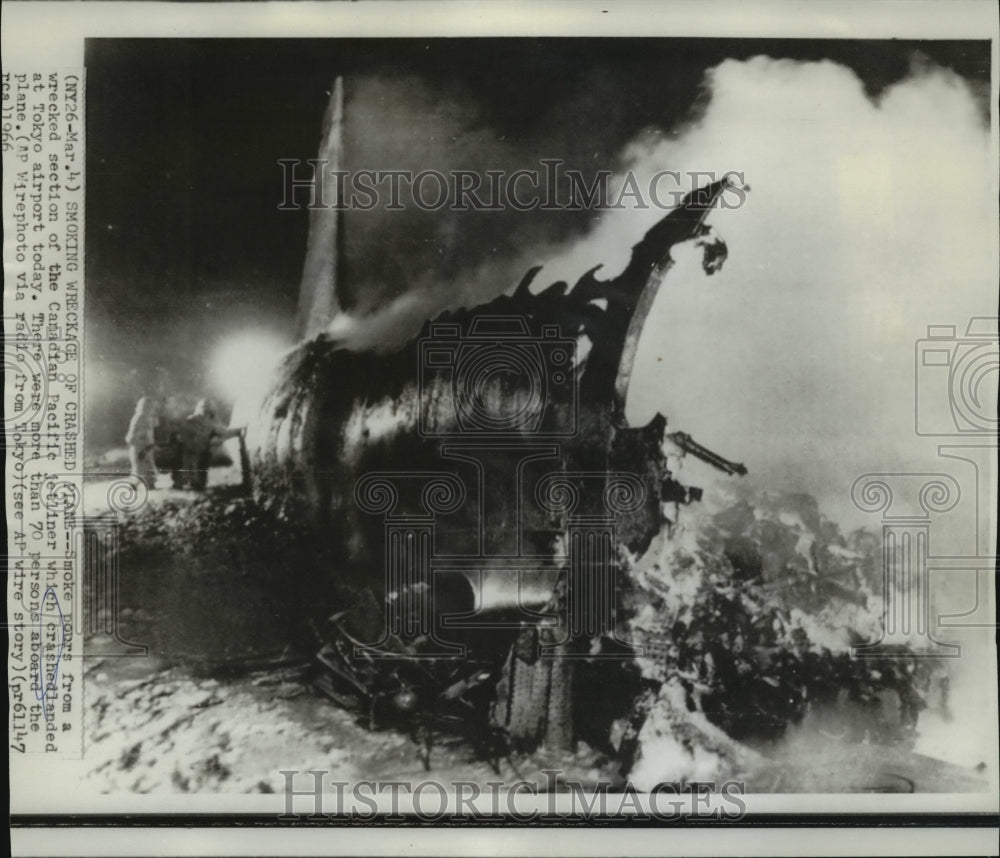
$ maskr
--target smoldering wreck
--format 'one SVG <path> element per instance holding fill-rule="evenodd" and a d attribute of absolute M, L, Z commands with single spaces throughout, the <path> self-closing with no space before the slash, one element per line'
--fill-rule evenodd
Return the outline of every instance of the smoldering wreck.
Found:
<path fill-rule="evenodd" d="M 649 787 L 664 780 L 745 779 L 752 791 L 893 791 L 914 788 L 980 789 L 977 777 L 912 753 L 921 709 L 949 716 L 941 666 L 905 648 L 880 658 L 852 659 L 850 647 L 879 637 L 883 586 L 879 534 L 841 532 L 806 494 L 766 492 L 744 479 L 745 467 L 705 448 L 684 432 L 683 415 L 656 415 L 644 426 L 629 425 L 625 407 L 642 330 L 680 247 L 695 248 L 708 275 L 726 263 L 727 247 L 707 222 L 728 186 L 720 182 L 696 189 L 639 236 L 618 276 L 604 276 L 598 262 L 574 283 L 546 283 L 544 268 L 529 269 L 520 284 L 479 305 L 451 308 L 431 317 L 405 344 L 375 350 L 343 338 L 342 213 L 334 208 L 312 210 L 299 301 L 299 336 L 255 398 L 236 404 L 231 425 L 245 427 L 238 486 L 221 481 L 202 493 L 149 493 L 150 504 L 91 520 L 89 535 L 106 553 L 87 552 L 96 603 L 108 581 L 100 557 L 122 573 L 94 617 L 89 645 L 121 655 L 150 652 L 152 677 L 124 688 L 112 678 L 93 681 L 92 741 L 105 748 L 99 776 L 144 791 L 154 782 L 189 791 L 220 787 L 266 791 L 258 753 L 352 752 L 355 772 L 395 774 L 399 762 L 456 772 L 454 750 L 483 771 L 577 767 L 579 774 Z M 192 719 L 159 702 L 185 692 L 196 697 L 197 777 L 178 771 L 174 730 Z M 335 166 L 341 151 L 342 87 L 336 84 L 324 124 L 319 159 Z"/>
<path fill-rule="evenodd" d="M 696 189 L 634 241 L 621 274 L 604 277 L 599 260 L 574 283 L 546 283 L 544 268 L 529 269 L 519 284 L 482 304 L 439 311 L 406 343 L 377 350 L 343 338 L 343 214 L 335 208 L 312 210 L 299 301 L 299 336 L 255 398 L 236 404 L 231 425 L 245 427 L 237 485 L 231 471 L 204 492 L 145 493 L 128 483 L 129 509 L 111 502 L 117 482 L 94 485 L 109 494 L 104 514 L 87 520 L 88 647 L 94 655 L 154 655 L 131 683 L 137 665 L 111 657 L 93 669 L 88 731 L 102 761 L 93 774 L 111 788 L 272 791 L 273 754 L 332 757 L 357 776 L 396 775 L 414 763 L 465 777 L 553 768 L 648 789 L 662 781 L 738 779 L 754 791 L 982 790 L 981 775 L 914 753 L 921 709 L 949 718 L 946 671 L 903 644 L 883 657 L 852 658 L 851 647 L 880 637 L 885 576 L 879 533 L 841 531 L 807 494 L 764 491 L 736 464 L 685 434 L 682 415 L 656 415 L 644 426 L 630 426 L 625 409 L 640 337 L 681 245 L 699 252 L 707 275 L 724 265 L 728 249 L 707 222 L 728 186 L 720 182 Z M 341 156 L 342 86 L 337 83 L 324 122 L 318 159 L 334 167 Z"/>
<path fill-rule="evenodd" d="M 701 247 L 706 274 L 725 263 L 726 247 L 705 222 L 727 185 L 719 182 L 695 190 L 636 242 L 623 272 L 602 280 L 599 264 L 572 285 L 560 282 L 538 289 L 539 267 L 528 271 L 518 288 L 481 305 L 440 314 L 406 345 L 389 353 L 351 350 L 328 331 L 337 314 L 341 215 L 336 209 L 313 210 L 300 295 L 299 344 L 284 357 L 264 398 L 238 406 L 239 421 L 247 423 L 245 464 L 255 501 L 291 520 L 306 522 L 337 557 L 330 575 L 356 601 L 332 618 L 319 656 L 321 689 L 342 705 L 395 708 L 397 714 L 467 697 L 491 730 L 518 748 L 570 749 L 580 736 L 606 746 L 613 722 L 629 715 L 637 692 L 634 660 L 645 649 L 630 638 L 630 570 L 683 504 L 698 500 L 699 488 L 682 484 L 668 468 L 666 452 L 697 457 L 728 474 L 743 474 L 743 467 L 705 449 L 658 414 L 646 426 L 629 426 L 625 405 L 639 338 L 656 294 L 673 263 L 671 251 L 689 241 Z M 338 80 L 326 117 L 319 158 L 336 165 L 341 153 L 342 89 Z M 611 697 L 604 707 L 583 701 Z"/>

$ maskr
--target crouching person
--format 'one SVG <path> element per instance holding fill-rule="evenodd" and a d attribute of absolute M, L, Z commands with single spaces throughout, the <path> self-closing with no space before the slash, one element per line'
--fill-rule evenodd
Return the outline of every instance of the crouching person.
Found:
<path fill-rule="evenodd" d="M 207 486 L 208 474 L 213 448 L 224 440 L 239 435 L 242 429 L 231 429 L 223 425 L 217 417 L 213 403 L 207 399 L 202 399 L 197 404 L 192 414 L 185 419 L 181 432 L 182 460 L 181 468 L 183 476 L 191 489 L 202 490 Z"/>
<path fill-rule="evenodd" d="M 155 446 L 155 431 L 158 422 L 156 404 L 151 397 L 144 396 L 138 400 L 135 411 L 131 419 L 125 439 L 129 453 L 131 476 L 141 479 L 149 489 L 155 488 L 156 478 L 156 470 L 153 457 Z"/>

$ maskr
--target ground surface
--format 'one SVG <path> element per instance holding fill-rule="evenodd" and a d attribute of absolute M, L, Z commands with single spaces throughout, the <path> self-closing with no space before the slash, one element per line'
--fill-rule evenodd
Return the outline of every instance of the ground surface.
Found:
<path fill-rule="evenodd" d="M 94 761 L 89 783 L 102 792 L 280 792 L 284 781 L 279 770 L 325 770 L 338 780 L 485 781 L 530 779 L 544 784 L 541 769 L 556 763 L 541 756 L 500 760 L 497 773 L 467 742 L 441 736 L 432 743 L 428 770 L 422 762 L 422 746 L 411 737 L 393 730 L 372 732 L 359 725 L 355 717 L 329 702 L 287 669 L 270 669 L 228 679 L 194 676 L 189 668 L 167 666 L 152 659 L 117 659 L 93 665 L 86 678 L 88 759 Z M 748 774 L 748 790 L 759 792 L 945 792 L 984 791 L 988 783 L 978 772 L 912 753 L 902 746 L 848 743 L 805 728 L 789 737 L 759 769 Z M 576 759 L 557 761 L 568 777 L 584 783 L 602 778 L 589 749 L 583 748 Z"/>
<path fill-rule="evenodd" d="M 349 714 L 326 701 L 307 685 L 283 679 L 281 671 L 254 672 L 235 681 L 193 676 L 185 670 L 146 663 L 143 671 L 122 662 L 97 665 L 87 677 L 89 759 L 99 760 L 91 773 L 91 781 L 103 791 L 256 792 L 281 792 L 283 780 L 279 770 L 325 770 L 345 781 L 364 779 L 415 780 L 437 776 L 482 782 L 497 777 L 487 764 L 473 760 L 469 747 L 441 744 L 432 751 L 430 776 L 420 758 L 420 746 L 409 737 L 394 731 L 368 732 Z"/>

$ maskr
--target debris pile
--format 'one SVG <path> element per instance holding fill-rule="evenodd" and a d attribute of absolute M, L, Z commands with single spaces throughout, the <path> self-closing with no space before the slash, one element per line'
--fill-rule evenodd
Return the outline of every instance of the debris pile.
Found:
<path fill-rule="evenodd" d="M 150 655 L 227 672 L 284 659 L 286 651 L 308 652 L 314 644 L 306 623 L 310 610 L 322 611 L 341 597 L 336 588 L 319 587 L 309 571 L 328 569 L 331 560 L 320 544 L 309 540 L 302 528 L 254 502 L 234 486 L 162 499 L 154 494 L 145 506 L 121 520 L 115 534 L 115 584 L 120 637 L 135 644 L 148 647 Z M 89 586 L 105 584 L 92 570 L 84 577 Z M 89 527 L 103 527 L 98 518 Z"/>
<path fill-rule="evenodd" d="M 498 760 L 509 753 L 503 732 L 489 719 L 502 666 L 499 656 L 503 651 L 503 637 L 493 639 L 491 649 L 482 647 L 460 659 L 444 659 L 427 654 L 430 642 L 425 638 L 404 639 L 390 634 L 375 646 L 361 639 L 371 640 L 382 623 L 384 612 L 368 591 L 355 607 L 331 615 L 322 630 L 313 624 L 313 630 L 323 642 L 315 657 L 312 686 L 340 707 L 355 714 L 360 722 L 369 730 L 396 729 L 408 733 L 418 745 L 421 762 L 429 770 L 436 736 L 461 736 L 498 772 Z"/>
<path fill-rule="evenodd" d="M 637 658 L 646 692 L 638 698 L 632 718 L 638 770 L 658 778 L 668 773 L 655 766 L 687 766 L 690 775 L 724 775 L 752 767 L 796 726 L 806 721 L 832 739 L 848 744 L 874 741 L 913 747 L 919 713 L 928 706 L 946 709 L 946 676 L 942 663 L 899 645 L 894 656 L 853 659 L 849 648 L 878 638 L 881 604 L 873 595 L 880 544 L 861 531 L 844 537 L 833 523 L 820 517 L 810 496 L 789 494 L 776 497 L 745 486 L 734 486 L 713 496 L 713 504 L 694 513 L 682 532 L 634 576 L 636 609 L 629 628 L 644 650 Z M 840 579 L 849 598 L 823 584 L 827 575 Z"/>

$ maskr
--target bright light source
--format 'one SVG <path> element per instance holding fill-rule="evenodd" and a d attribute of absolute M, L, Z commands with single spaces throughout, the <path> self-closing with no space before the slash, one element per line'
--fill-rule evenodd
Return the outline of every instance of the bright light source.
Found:
<path fill-rule="evenodd" d="M 273 372 L 287 347 L 275 334 L 262 331 L 248 331 L 237 334 L 221 343 L 213 355 L 211 363 L 211 381 L 220 396 L 231 404 L 259 399 L 267 392 Z"/>

